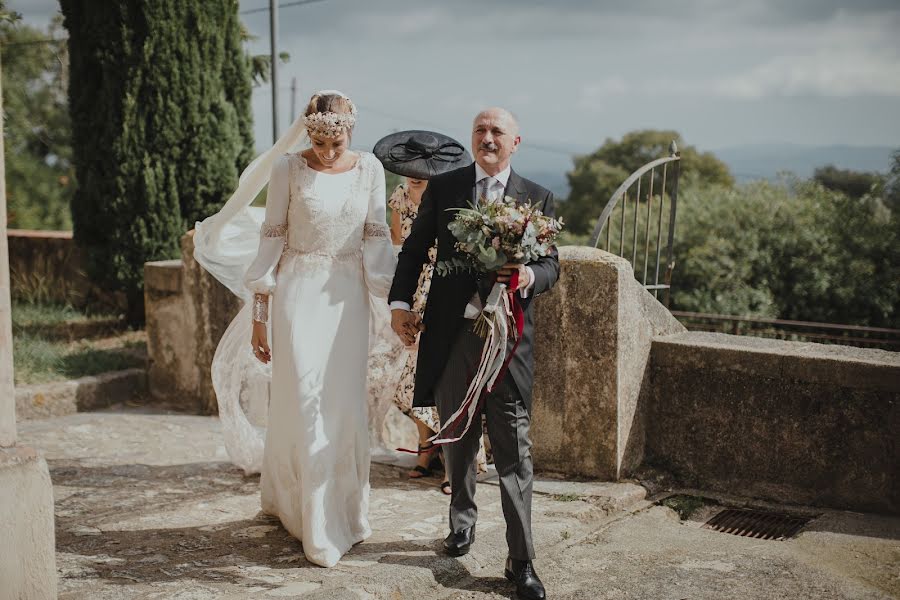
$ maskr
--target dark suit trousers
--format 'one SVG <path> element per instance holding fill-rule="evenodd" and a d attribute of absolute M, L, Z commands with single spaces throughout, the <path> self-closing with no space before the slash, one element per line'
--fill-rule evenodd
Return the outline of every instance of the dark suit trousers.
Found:
<path fill-rule="evenodd" d="M 533 470 L 529 436 L 530 418 L 517 387 L 508 374 L 495 391 L 485 397 L 483 407 L 496 468 L 499 474 L 502 507 L 507 527 L 506 537 L 510 556 L 515 559 L 529 560 L 534 558 L 531 527 L 531 517 Z M 451 530 L 455 532 L 471 527 L 477 522 L 477 507 L 474 499 L 476 488 L 476 457 L 482 432 L 480 415 L 476 415 L 469 430 L 461 440 L 445 445 L 443 449 L 452 488 L 449 516 Z M 434 390 L 435 401 L 442 418 L 447 418 L 458 409 L 464 399 L 471 377 L 476 372 L 484 341 L 472 332 L 470 324 L 461 333 L 455 343 L 443 372 Z"/>

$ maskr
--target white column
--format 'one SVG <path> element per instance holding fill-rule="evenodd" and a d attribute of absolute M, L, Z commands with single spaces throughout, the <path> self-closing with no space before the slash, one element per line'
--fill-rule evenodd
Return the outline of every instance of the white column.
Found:
<path fill-rule="evenodd" d="M 9 268 L 7 234 L 3 135 L 3 124 L 0 118 L 0 600 L 52 600 L 58 597 L 55 555 L 54 506 L 51 480 L 46 460 L 33 450 L 16 444 L 16 427 Z M 2 115 L 2 84 L 0 84 L 0 115 Z"/>
<path fill-rule="evenodd" d="M 4 155 L 3 136 L 0 136 L 0 447 L 12 447 L 16 441 L 15 399 L 13 371 L 12 335 L 9 268 L 7 234 Z M 0 115 L 2 115 L 2 84 L 0 84 Z M 2 133 L 2 122 L 0 122 L 0 135 Z"/>

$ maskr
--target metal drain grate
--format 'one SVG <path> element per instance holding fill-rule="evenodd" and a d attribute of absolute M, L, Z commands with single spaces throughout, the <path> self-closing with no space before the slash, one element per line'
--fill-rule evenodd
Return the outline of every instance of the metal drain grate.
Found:
<path fill-rule="evenodd" d="M 791 516 L 778 513 L 744 509 L 726 509 L 709 520 L 703 527 L 725 533 L 758 539 L 769 540 L 785 540 L 797 534 L 803 526 L 809 522 L 811 518 Z"/>

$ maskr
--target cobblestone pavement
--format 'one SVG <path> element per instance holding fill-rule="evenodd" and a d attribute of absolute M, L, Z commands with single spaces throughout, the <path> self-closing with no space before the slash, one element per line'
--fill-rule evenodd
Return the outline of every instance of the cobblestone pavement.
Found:
<path fill-rule="evenodd" d="M 305 562 L 300 544 L 259 510 L 258 477 L 246 477 L 229 463 L 219 442 L 216 418 L 122 411 L 87 413 L 20 423 L 20 443 L 39 449 L 48 460 L 54 485 L 60 598 L 120 599 L 295 598 L 464 599 L 515 598 L 513 587 L 501 576 L 506 551 L 498 488 L 489 481 L 478 484 L 479 518 L 477 543 L 469 555 L 455 560 L 440 553 L 440 542 L 446 532 L 447 500 L 436 487 L 439 480 L 409 481 L 400 467 L 373 464 L 371 510 L 372 538 L 357 546 L 332 570 Z M 892 598 L 900 595 L 900 519 L 826 511 L 793 540 L 778 542 L 751 540 L 701 529 L 702 520 L 681 521 L 672 510 L 643 500 L 643 489 L 633 484 L 574 483 L 546 480 L 535 486 L 534 530 L 539 558 L 535 563 L 552 599 L 797 599 Z"/>

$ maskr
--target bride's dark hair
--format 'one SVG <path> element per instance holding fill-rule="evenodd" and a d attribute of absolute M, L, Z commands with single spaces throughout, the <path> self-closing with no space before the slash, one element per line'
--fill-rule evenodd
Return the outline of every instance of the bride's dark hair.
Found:
<path fill-rule="evenodd" d="M 304 114 L 308 115 L 319 112 L 331 112 L 339 114 L 347 114 L 352 112 L 352 105 L 348 98 L 335 94 L 317 94 L 312 96 Z"/>

